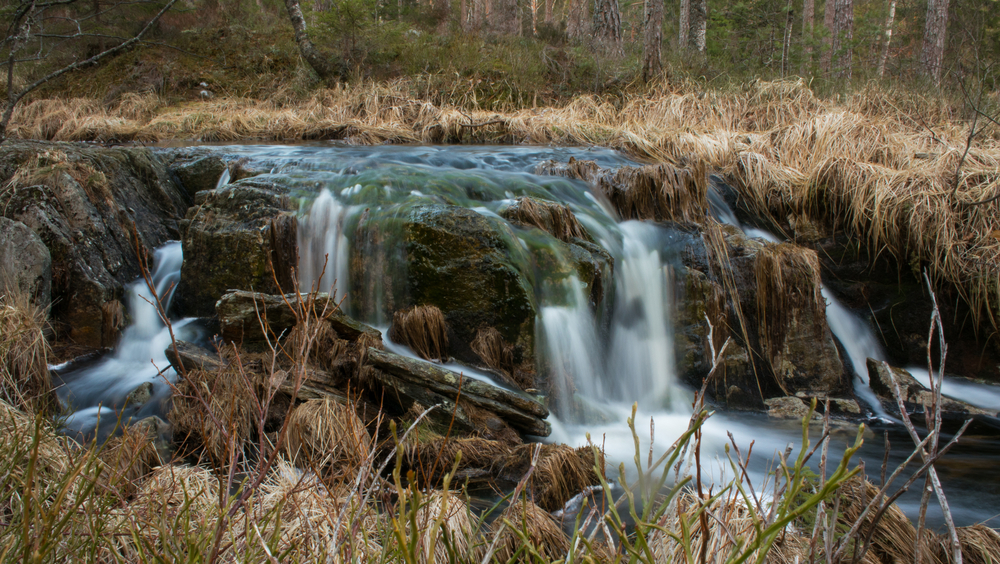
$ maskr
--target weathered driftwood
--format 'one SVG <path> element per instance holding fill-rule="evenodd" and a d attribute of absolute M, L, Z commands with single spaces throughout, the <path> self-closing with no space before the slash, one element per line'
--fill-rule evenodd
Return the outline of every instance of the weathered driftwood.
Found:
<path fill-rule="evenodd" d="M 242 343 L 263 341 L 262 320 L 272 335 L 281 335 L 288 332 L 298 322 L 295 313 L 288 305 L 296 306 L 299 298 L 296 294 L 274 295 L 238 290 L 227 292 L 216 304 L 216 310 L 219 318 L 222 337 L 228 342 Z M 339 337 L 351 341 L 358 339 L 362 334 L 367 334 L 374 338 L 381 339 L 380 332 L 337 311 L 329 317 L 329 322 Z M 313 296 L 313 305 L 317 315 L 335 307 L 327 293 L 320 293 Z"/>
<path fill-rule="evenodd" d="M 367 362 L 383 373 L 382 380 L 391 378 L 400 384 L 387 384 L 398 390 L 409 383 L 452 399 L 461 399 L 481 408 L 492 412 L 520 431 L 531 435 L 546 436 L 551 433 L 551 425 L 543 419 L 548 416 L 548 409 L 538 401 L 491 385 L 434 365 L 430 363 L 407 358 L 374 348 L 368 348 Z"/>
<path fill-rule="evenodd" d="M 422 385 L 375 370 L 371 372 L 375 380 L 381 384 L 387 391 L 390 400 L 395 402 L 404 410 L 410 410 L 415 403 L 425 409 L 432 406 L 439 406 L 426 415 L 429 422 L 440 432 L 455 431 L 466 432 L 474 429 L 474 424 L 466 412 L 454 399 L 435 392 Z"/>

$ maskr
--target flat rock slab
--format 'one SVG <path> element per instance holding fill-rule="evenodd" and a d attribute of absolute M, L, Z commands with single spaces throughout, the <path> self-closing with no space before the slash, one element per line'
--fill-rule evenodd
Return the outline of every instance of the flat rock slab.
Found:
<path fill-rule="evenodd" d="M 214 372 L 226 366 L 226 362 L 220 358 L 218 353 L 186 341 L 176 341 L 176 352 L 174 346 L 168 346 L 164 352 L 175 371 L 181 374 L 185 371 L 198 370 L 209 372 Z"/>
<path fill-rule="evenodd" d="M 529 435 L 548 436 L 551 432 L 551 425 L 543 419 L 549 415 L 547 408 L 538 400 L 518 394 L 440 367 L 428 362 L 412 359 L 370 347 L 367 352 L 367 362 L 383 373 L 382 379 L 390 378 L 396 382 L 384 384 L 398 390 L 415 386 L 453 400 L 461 399 L 495 414 L 516 429 Z"/>

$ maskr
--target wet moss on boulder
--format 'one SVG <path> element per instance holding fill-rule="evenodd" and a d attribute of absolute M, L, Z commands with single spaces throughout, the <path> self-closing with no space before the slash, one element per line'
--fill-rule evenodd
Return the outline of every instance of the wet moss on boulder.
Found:
<path fill-rule="evenodd" d="M 182 239 L 184 258 L 176 303 L 177 310 L 185 315 L 210 316 L 215 313 L 215 303 L 230 289 L 256 291 L 276 295 L 293 287 L 292 270 L 297 264 L 296 241 L 297 223 L 290 200 L 279 186 L 251 182 L 250 180 L 199 193 L 183 224 Z"/>

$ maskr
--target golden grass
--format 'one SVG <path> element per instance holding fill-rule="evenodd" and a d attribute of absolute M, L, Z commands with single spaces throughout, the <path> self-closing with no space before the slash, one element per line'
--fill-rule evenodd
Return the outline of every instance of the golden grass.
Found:
<path fill-rule="evenodd" d="M 289 458 L 300 467 L 328 470 L 336 475 L 353 476 L 366 460 L 372 447 L 372 440 L 364 424 L 357 415 L 352 406 L 329 399 L 319 399 L 305 402 L 296 407 L 290 416 L 288 424 L 288 435 L 285 447 Z"/>
<path fill-rule="evenodd" d="M 957 194 L 952 197 L 955 173 L 970 127 L 948 103 L 913 92 L 893 91 L 872 84 L 843 101 L 818 99 L 802 81 L 755 81 L 738 89 L 706 91 L 699 84 L 662 84 L 624 104 L 583 95 L 559 107 L 493 113 L 458 105 L 435 105 L 420 99 L 415 81 L 399 80 L 387 83 L 362 83 L 318 91 L 300 103 L 221 98 L 169 107 L 150 95 L 129 97 L 110 110 L 93 100 L 39 100 L 18 108 L 9 132 L 13 137 L 62 140 L 134 139 L 138 140 L 195 139 L 211 141 L 342 139 L 355 143 L 497 142 L 604 146 L 619 149 L 639 159 L 677 164 L 699 163 L 732 179 L 753 208 L 783 220 L 789 213 L 807 213 L 837 222 L 877 251 L 888 251 L 904 264 L 926 265 L 936 281 L 954 285 L 976 314 L 996 325 L 1000 308 L 1000 237 L 1000 217 L 994 204 L 977 207 L 963 205 L 1000 192 L 1000 143 L 996 134 L 979 136 L 965 161 Z"/>
<path fill-rule="evenodd" d="M 539 200 L 529 197 L 522 197 L 517 199 L 501 213 L 504 218 L 517 224 L 538 228 L 565 242 L 569 242 L 573 237 L 588 240 L 592 240 L 568 206 L 549 201 Z"/>
<path fill-rule="evenodd" d="M 566 534 L 552 516 L 542 508 L 530 501 L 522 499 L 515 502 L 506 508 L 491 527 L 493 534 L 499 537 L 496 541 L 495 562 L 536 562 L 539 558 L 543 561 L 548 562 L 563 558 L 570 548 Z"/>
<path fill-rule="evenodd" d="M 44 333 L 47 317 L 45 309 L 33 305 L 27 295 L 15 289 L 13 284 L 0 284 L 0 399 L 19 408 L 32 412 L 37 407 L 41 407 L 51 389 L 51 379 L 47 362 L 51 352 Z"/>
<path fill-rule="evenodd" d="M 790 244 L 784 244 L 764 246 L 756 254 L 754 265 L 756 281 L 756 297 L 759 325 L 759 334 L 765 350 L 771 359 L 779 352 L 788 329 L 792 312 L 812 310 L 817 318 L 822 318 L 826 303 L 821 294 L 821 285 L 819 261 L 815 251 Z"/>
<path fill-rule="evenodd" d="M 104 463 L 106 470 L 100 477 L 102 484 L 115 489 L 122 498 L 127 499 L 134 495 L 137 484 L 155 468 L 165 463 L 155 444 L 159 430 L 149 421 L 141 421 L 135 424 L 125 427 L 121 435 L 110 439 L 97 454 Z"/>
<path fill-rule="evenodd" d="M 416 504 L 415 511 L 412 506 L 408 510 L 413 516 L 412 522 L 405 525 L 404 531 L 407 539 L 415 539 L 414 552 L 421 564 L 449 561 L 449 554 L 458 555 L 469 555 L 480 548 L 469 509 L 459 493 L 434 489 L 427 493 L 414 494 L 411 490 L 404 490 L 399 503 Z"/>
<path fill-rule="evenodd" d="M 388 332 L 388 338 L 394 342 L 407 345 L 423 359 L 446 361 L 448 357 L 448 329 L 446 321 L 441 311 L 435 306 L 430 305 L 414 307 L 394 312 L 392 324 Z"/>

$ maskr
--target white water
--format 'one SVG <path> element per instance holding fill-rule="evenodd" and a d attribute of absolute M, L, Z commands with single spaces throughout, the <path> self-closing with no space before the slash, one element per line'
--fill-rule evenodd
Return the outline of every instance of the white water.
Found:
<path fill-rule="evenodd" d="M 127 299 L 130 322 L 113 353 L 90 365 L 58 375 L 63 384 L 56 389 L 60 401 L 72 411 L 65 423 L 66 430 L 90 438 L 95 431 L 103 437 L 117 425 L 120 412 L 123 424 L 154 414 L 162 414 L 162 403 L 170 394 L 168 381 L 172 382 L 175 375 L 163 353 L 170 343 L 170 335 L 153 304 L 149 289 L 143 278 L 130 285 Z M 182 255 L 180 242 L 170 242 L 156 251 L 154 258 L 153 285 L 165 308 L 169 308 L 180 274 Z M 146 382 L 153 383 L 153 398 L 144 406 L 125 406 L 126 399 L 130 392 Z M 177 339 L 191 340 L 196 332 L 189 318 L 172 323 Z"/>
<path fill-rule="evenodd" d="M 942 394 L 950 398 L 965 402 L 976 407 L 984 409 L 1000 411 L 1000 391 L 999 387 L 963 380 L 950 379 L 946 374 L 942 387 Z M 929 373 L 926 367 L 910 367 L 905 369 L 919 382 L 927 388 L 931 388 Z M 936 381 L 939 376 L 935 376 Z"/>
<path fill-rule="evenodd" d="M 343 228 L 349 213 L 349 207 L 340 203 L 329 190 L 323 189 L 313 203 L 307 214 L 300 218 L 298 230 L 299 266 L 299 283 L 300 291 L 308 291 L 314 286 L 319 291 L 332 293 L 336 289 L 338 298 L 343 296 L 347 289 L 349 281 L 349 263 L 348 241 Z M 341 305 L 346 309 L 347 301 Z"/>

